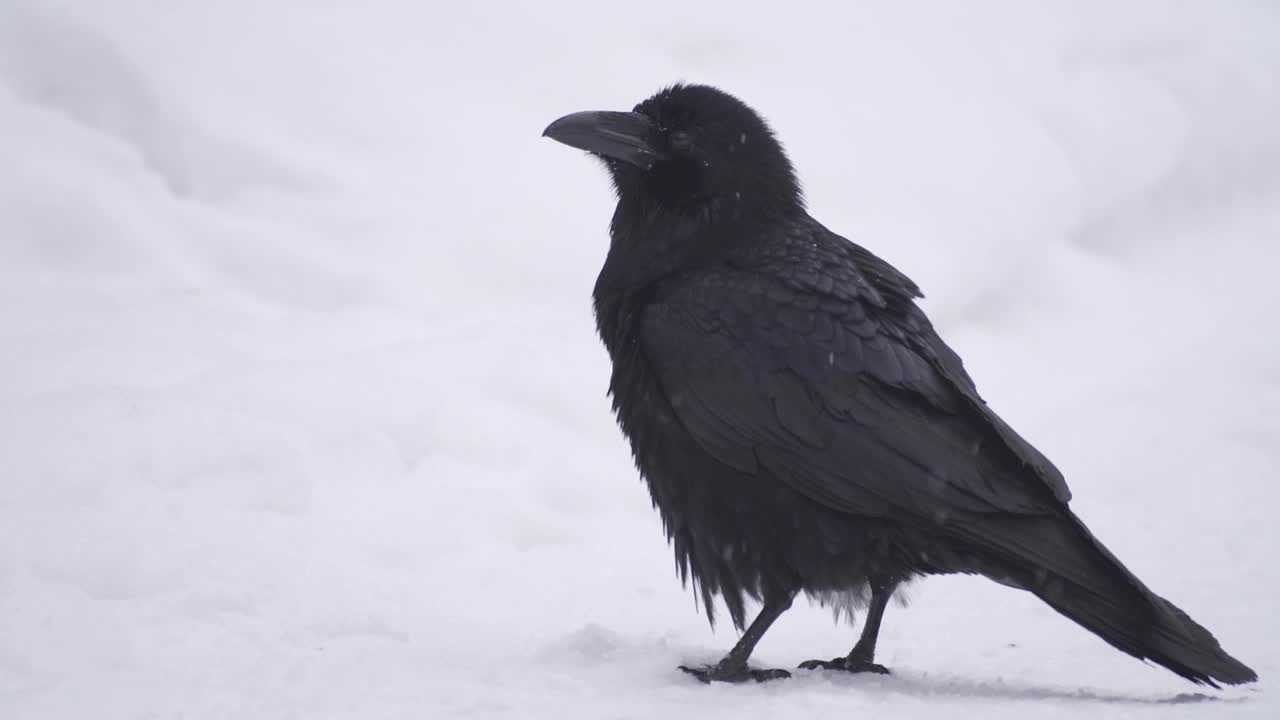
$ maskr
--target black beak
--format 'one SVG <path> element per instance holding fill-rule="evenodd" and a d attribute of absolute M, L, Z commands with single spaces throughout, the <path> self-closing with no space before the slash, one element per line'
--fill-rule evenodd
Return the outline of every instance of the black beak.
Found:
<path fill-rule="evenodd" d="M 599 111 L 572 113 L 553 122 L 544 130 L 543 135 L 562 143 L 604 157 L 626 162 L 646 170 L 664 156 L 656 147 L 656 125 L 646 116 L 639 113 Z"/>

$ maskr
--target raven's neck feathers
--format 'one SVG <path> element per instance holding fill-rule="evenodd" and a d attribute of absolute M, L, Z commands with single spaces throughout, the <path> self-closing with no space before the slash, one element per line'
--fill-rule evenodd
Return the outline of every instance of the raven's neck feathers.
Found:
<path fill-rule="evenodd" d="M 620 199 L 612 220 L 610 250 L 593 291 L 597 303 L 615 294 L 636 291 L 676 272 L 688 273 L 726 261 L 739 250 L 749 247 L 770 229 L 808 218 L 801 205 L 782 208 L 745 208 L 742 203 L 710 202 L 688 212 L 674 212 L 659 203 L 625 196 Z"/>

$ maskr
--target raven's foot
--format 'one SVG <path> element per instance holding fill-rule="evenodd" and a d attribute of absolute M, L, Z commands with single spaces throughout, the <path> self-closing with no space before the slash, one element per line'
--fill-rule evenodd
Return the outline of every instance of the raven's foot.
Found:
<path fill-rule="evenodd" d="M 886 675 L 891 673 L 885 666 L 865 660 L 848 657 L 840 657 L 830 660 L 809 660 L 801 663 L 799 668 L 809 670 L 819 669 L 830 670 L 839 670 L 852 673 L 862 673 L 867 672 Z"/>
<path fill-rule="evenodd" d="M 698 667 L 692 667 L 681 665 L 679 669 L 693 676 L 704 683 L 718 682 L 741 683 L 750 680 L 761 682 L 771 680 L 789 678 L 791 674 L 787 670 L 777 669 L 753 669 L 743 664 L 727 664 L 722 662 L 717 664 Z"/>

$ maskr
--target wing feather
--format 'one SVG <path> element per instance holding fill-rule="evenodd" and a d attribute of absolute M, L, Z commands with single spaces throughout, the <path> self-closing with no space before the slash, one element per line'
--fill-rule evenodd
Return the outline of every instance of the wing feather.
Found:
<path fill-rule="evenodd" d="M 807 288 L 807 282 L 737 268 L 699 275 L 671 286 L 646 309 L 642 321 L 642 344 L 681 423 L 712 456 L 739 470 L 754 472 L 763 466 L 818 502 L 851 514 L 874 516 L 902 512 L 934 521 L 955 512 L 1043 514 L 1059 511 L 1070 495 L 1056 470 L 996 416 L 977 395 L 959 362 L 922 317 L 894 312 L 889 293 L 846 292 L 866 279 Z"/>

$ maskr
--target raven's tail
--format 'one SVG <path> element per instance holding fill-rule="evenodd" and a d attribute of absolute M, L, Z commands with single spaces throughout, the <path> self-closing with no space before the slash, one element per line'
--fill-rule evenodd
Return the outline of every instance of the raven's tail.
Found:
<path fill-rule="evenodd" d="M 964 533 L 984 549 L 982 554 L 995 563 L 984 562 L 981 572 L 997 580 L 1027 589 L 1058 611 L 1117 648 L 1137 658 L 1150 660 L 1193 682 L 1211 685 L 1248 683 L 1258 679 L 1254 671 L 1225 652 L 1213 635 L 1173 604 L 1150 591 L 1102 545 L 1072 513 L 1065 517 L 1002 518 L 994 523 L 983 523 L 980 532 Z"/>

